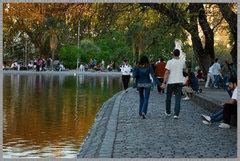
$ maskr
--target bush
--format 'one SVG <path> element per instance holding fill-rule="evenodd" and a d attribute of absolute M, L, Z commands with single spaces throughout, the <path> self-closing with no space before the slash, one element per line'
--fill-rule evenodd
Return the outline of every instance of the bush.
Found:
<path fill-rule="evenodd" d="M 60 49 L 60 58 L 66 68 L 70 68 L 71 69 L 76 68 L 76 66 L 78 55 L 78 47 L 75 45 L 66 45 Z"/>
<path fill-rule="evenodd" d="M 90 59 L 95 58 L 95 59 L 99 57 L 100 49 L 95 45 L 93 41 L 86 39 L 85 39 L 80 42 L 80 45 L 79 50 L 77 45 L 69 45 L 71 44 L 66 45 L 60 49 L 60 58 L 66 68 L 72 69 L 76 68 L 78 56 L 81 59 L 79 60 L 85 64 L 87 64 L 88 63 Z M 98 62 L 100 61 L 99 59 Z"/>

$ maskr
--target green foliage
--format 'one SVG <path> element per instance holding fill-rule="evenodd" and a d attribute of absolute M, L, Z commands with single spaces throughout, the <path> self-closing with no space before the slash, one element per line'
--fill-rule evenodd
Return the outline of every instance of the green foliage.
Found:
<path fill-rule="evenodd" d="M 219 46 L 215 46 L 215 55 L 216 53 L 215 57 L 218 58 L 219 58 L 220 62 L 222 63 L 227 60 L 227 61 L 231 62 L 232 60 L 230 53 L 231 52 L 231 48 L 227 48 L 226 46 L 222 45 L 217 45 Z"/>
<path fill-rule="evenodd" d="M 145 42 L 147 42 L 147 47 L 145 51 L 149 55 L 151 59 L 156 60 L 160 57 L 165 58 L 163 59 L 168 60 L 172 58 L 172 52 L 175 46 L 175 40 L 178 39 L 182 41 L 183 43 L 183 49 L 187 47 L 184 43 L 187 39 L 187 34 L 182 27 L 179 26 L 179 24 L 171 24 L 171 20 L 170 22 L 167 17 L 163 16 L 162 16 L 159 21 L 158 21 L 154 23 L 150 26 L 145 28 L 145 34 L 147 38 L 144 39 L 149 39 Z"/>
<path fill-rule="evenodd" d="M 83 39 L 80 43 L 80 50 L 79 55 L 81 62 L 85 63 L 89 63 L 87 62 L 91 61 L 89 60 L 94 58 L 99 62 L 100 60 L 95 58 L 97 58 L 98 58 L 101 50 L 100 49 L 97 45 L 96 46 L 93 40 L 85 39 Z"/>
<path fill-rule="evenodd" d="M 99 47 L 101 50 L 100 54 L 96 57 L 97 60 L 101 60 L 103 59 L 107 64 L 111 62 L 111 61 L 115 61 L 117 64 L 121 63 L 124 58 L 126 58 L 130 60 L 128 61 L 132 61 L 132 59 L 130 56 L 130 50 L 128 46 L 123 32 L 113 31 L 111 31 L 107 33 L 96 38 L 96 43 Z"/>
<path fill-rule="evenodd" d="M 60 49 L 60 59 L 63 63 L 66 68 L 70 68 L 71 69 L 76 68 L 76 66 L 78 55 L 78 49 L 77 45 L 66 45 Z"/>
<path fill-rule="evenodd" d="M 76 68 L 77 62 L 78 57 L 82 63 L 86 64 L 88 63 L 90 59 L 95 58 L 95 59 L 99 57 L 100 52 L 100 48 L 97 46 L 95 44 L 92 40 L 86 39 L 85 39 L 80 42 L 79 50 L 77 45 L 72 45 L 68 44 L 61 48 L 60 51 L 60 58 L 63 62 L 66 67 L 71 69 Z M 99 59 L 96 60 L 100 61 Z"/>

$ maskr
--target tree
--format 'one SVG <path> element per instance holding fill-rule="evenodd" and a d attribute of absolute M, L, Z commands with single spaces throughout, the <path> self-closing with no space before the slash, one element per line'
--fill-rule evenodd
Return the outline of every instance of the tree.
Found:
<path fill-rule="evenodd" d="M 44 45 L 48 43 L 48 45 L 47 45 L 50 49 L 51 51 L 51 55 L 52 63 L 51 65 L 53 69 L 53 62 L 55 58 L 56 51 L 58 46 L 58 38 L 60 34 L 60 29 L 59 31 L 60 22 L 62 22 L 53 17 L 48 17 L 46 21 L 45 23 L 44 21 L 44 26 L 46 27 L 46 31 L 44 32 L 42 36 L 41 43 Z"/>
<path fill-rule="evenodd" d="M 189 34 L 190 32 L 193 47 L 194 53 L 198 59 L 198 62 L 200 66 L 205 73 L 207 73 L 209 67 L 212 60 L 213 62 L 214 58 L 214 39 L 212 29 L 209 27 L 204 10 L 203 4 L 193 3 L 195 4 L 189 3 L 191 4 L 167 4 L 145 3 L 147 4 L 142 4 L 143 6 L 147 6 L 152 8 L 156 10 L 160 13 L 165 15 L 171 20 L 173 24 L 178 24 L 182 26 Z M 203 44 L 199 36 L 198 24 L 198 20 L 201 27 L 204 32 L 205 42 L 205 47 Z"/>
<path fill-rule="evenodd" d="M 132 50 L 133 56 L 134 57 L 136 61 L 138 61 L 143 52 L 146 47 L 145 31 L 144 30 L 143 22 L 138 22 L 130 24 L 129 28 L 126 34 L 127 40 L 130 44 L 132 46 Z"/>
<path fill-rule="evenodd" d="M 102 34 L 95 38 L 96 44 L 100 49 L 102 51 L 97 55 L 97 59 L 100 61 L 103 59 L 107 64 L 113 61 L 113 60 L 117 63 L 121 63 L 124 58 L 128 58 L 130 62 L 133 62 L 132 56 L 130 54 L 130 49 L 126 41 L 125 35 L 124 32 L 120 31 L 109 31 L 108 33 Z"/>
<path fill-rule="evenodd" d="M 231 9 L 231 7 L 232 9 L 231 4 L 221 3 L 217 4 L 219 5 L 221 12 L 224 18 L 227 22 L 229 25 L 230 31 L 233 38 L 232 47 L 233 45 L 232 49 L 230 53 L 232 57 L 233 65 L 234 63 L 235 68 L 237 68 L 237 14 Z"/>
<path fill-rule="evenodd" d="M 79 34 L 81 40 L 92 40 L 90 41 L 102 50 L 96 55 L 91 52 L 83 55 L 85 49 L 80 51 L 82 58 L 95 57 L 99 60 L 101 59 L 118 61 L 126 57 L 130 60 L 138 59 L 143 52 L 155 59 L 164 56 L 168 59 L 174 46 L 174 39 L 182 39 L 185 48 L 187 44 L 188 34 L 191 34 L 191 40 L 195 57 L 197 58 L 198 63 L 205 73 L 207 72 L 209 65 L 214 59 L 215 55 L 214 46 L 214 33 L 221 22 L 225 21 L 219 10 L 213 12 L 212 9 L 218 8 L 216 4 L 183 3 L 179 4 L 150 3 L 138 4 L 88 4 L 84 3 L 72 4 L 65 4 L 61 3 L 57 4 L 49 3 L 45 4 L 31 3 L 4 3 L 3 12 L 3 22 L 4 53 L 8 53 L 13 56 L 12 51 L 19 52 L 19 56 L 22 57 L 20 49 L 24 42 L 20 41 L 18 45 L 20 48 L 13 47 L 14 39 L 19 33 L 28 35 L 29 43 L 40 56 L 47 57 L 56 55 L 59 50 L 70 45 L 75 45 Z M 78 22 L 80 25 L 80 35 L 78 32 Z M 236 48 L 233 49 L 231 53 L 236 53 Z M 225 19 L 229 18 L 225 15 Z"/>

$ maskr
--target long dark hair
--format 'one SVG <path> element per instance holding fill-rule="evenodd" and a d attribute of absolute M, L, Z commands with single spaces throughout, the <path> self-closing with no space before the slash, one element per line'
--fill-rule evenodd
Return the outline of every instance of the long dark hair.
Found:
<path fill-rule="evenodd" d="M 139 64 L 141 66 L 148 66 L 149 64 L 149 60 L 147 56 L 143 55 L 140 59 Z"/>

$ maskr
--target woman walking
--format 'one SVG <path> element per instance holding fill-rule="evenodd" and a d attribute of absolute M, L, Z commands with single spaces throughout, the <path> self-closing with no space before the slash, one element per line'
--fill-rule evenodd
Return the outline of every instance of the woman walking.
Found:
<path fill-rule="evenodd" d="M 134 72 L 133 73 L 133 77 L 135 77 L 136 78 L 137 86 L 139 92 L 140 100 L 139 111 L 139 115 L 144 119 L 146 119 L 147 110 L 148 106 L 149 95 L 150 95 L 151 84 L 150 73 L 152 77 L 156 82 L 158 85 L 159 83 L 159 82 L 156 78 L 153 71 L 152 67 L 150 66 L 148 58 L 146 56 L 142 56 L 139 63 L 139 66 L 135 68 Z"/>

